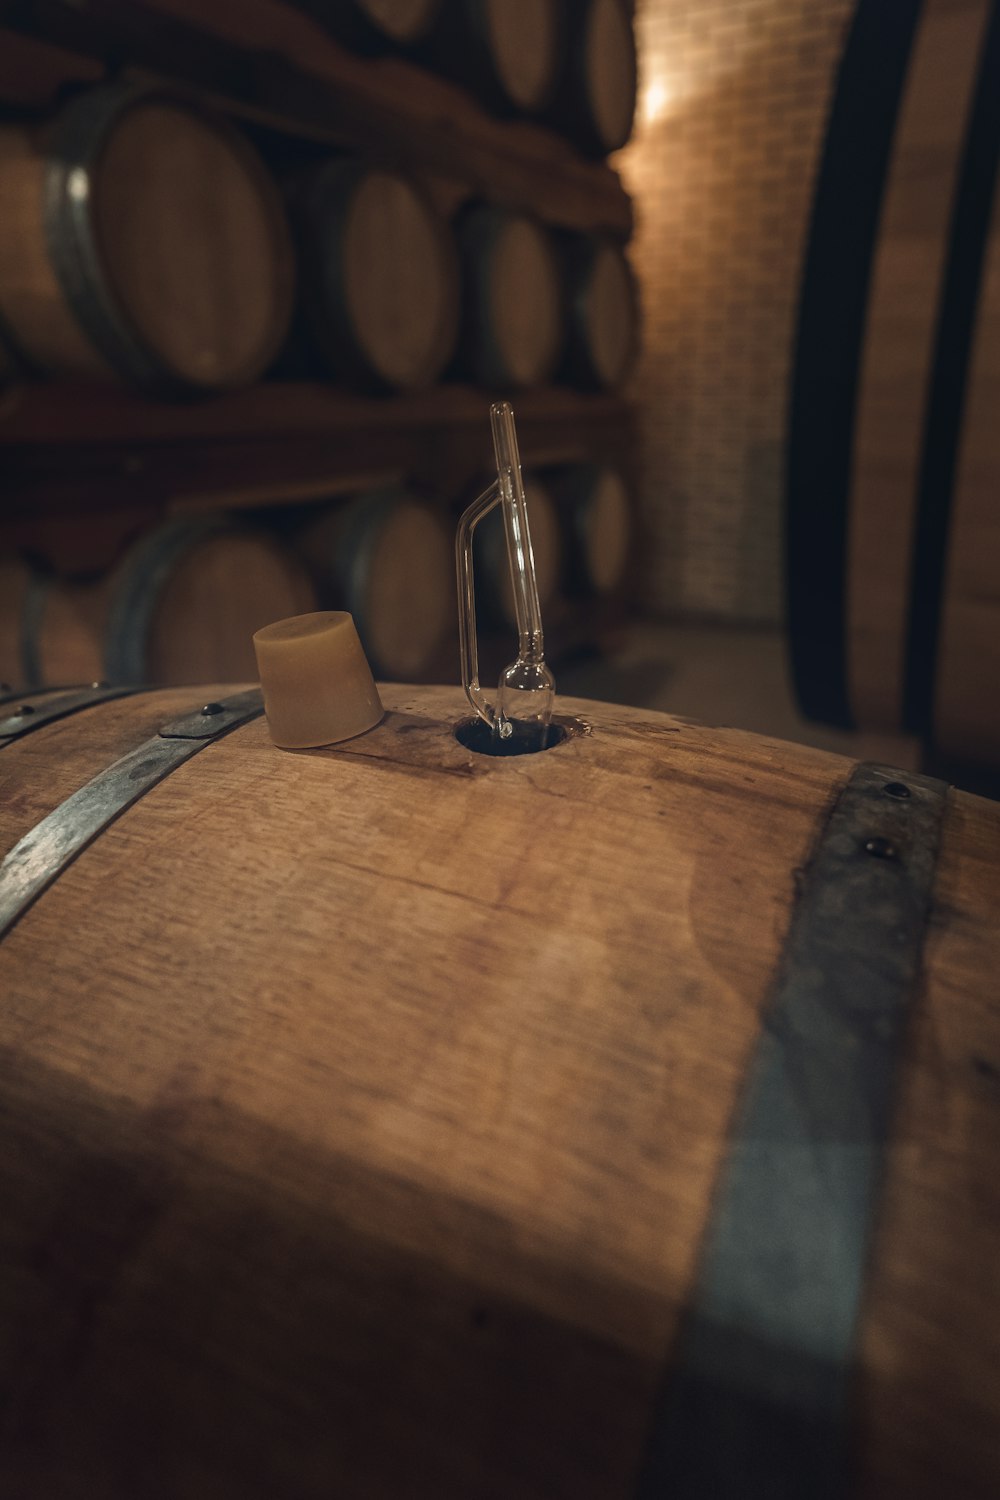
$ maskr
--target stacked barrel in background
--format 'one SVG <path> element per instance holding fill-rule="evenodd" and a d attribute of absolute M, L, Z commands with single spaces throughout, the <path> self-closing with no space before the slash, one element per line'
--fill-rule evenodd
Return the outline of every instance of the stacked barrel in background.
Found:
<path fill-rule="evenodd" d="M 554 227 L 478 185 L 293 138 L 257 124 L 250 132 L 191 94 L 156 85 L 113 84 L 78 93 L 51 119 L 0 126 L 0 340 L 17 378 L 124 382 L 156 399 L 205 396 L 267 380 L 322 382 L 386 401 L 457 383 L 482 388 L 484 432 L 489 399 L 553 385 L 589 392 L 621 393 L 637 353 L 639 302 L 623 244 L 613 236 Z M 351 607 L 378 672 L 409 679 L 441 670 L 454 616 L 451 539 L 466 488 L 430 493 L 402 473 L 393 484 L 285 508 L 164 522 L 131 536 L 96 577 L 8 555 L 0 624 L 0 677 L 33 685 L 87 676 L 173 682 L 253 675 L 249 634 L 268 619 L 318 606 Z M 554 0 L 357 0 L 347 3 L 299 5 L 341 43 L 366 54 L 397 51 L 459 83 L 489 112 L 543 122 L 585 155 L 603 155 L 625 143 L 635 107 L 636 68 L 630 13 L 620 0 L 595 0 L 569 8 Z M 583 621 L 594 602 L 623 597 L 634 549 L 631 474 L 596 457 L 554 453 L 527 477 L 543 595 Z M 497 627 L 508 625 L 503 554 L 484 533 L 483 611 Z M 205 14 L 238 30 L 244 20 L 227 0 L 215 0 Z"/>

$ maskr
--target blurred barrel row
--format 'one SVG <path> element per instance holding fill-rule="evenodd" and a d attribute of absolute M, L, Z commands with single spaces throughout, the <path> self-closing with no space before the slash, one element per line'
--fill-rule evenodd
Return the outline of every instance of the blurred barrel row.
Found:
<path fill-rule="evenodd" d="M 298 514 L 276 514 L 267 522 L 223 515 L 176 515 L 133 539 L 114 565 L 98 577 L 65 577 L 12 553 L 0 559 L 0 680 L 23 688 L 95 680 L 173 684 L 256 678 L 250 637 L 263 623 L 318 608 L 350 609 L 377 674 L 412 681 L 436 670 L 450 647 L 455 618 L 454 516 L 469 496 L 458 496 L 450 506 L 429 500 L 398 484 L 356 494 L 345 503 L 309 506 Z M 569 622 L 626 590 L 635 547 L 633 498 L 623 475 L 614 468 L 588 462 L 525 474 L 541 603 Z M 514 616 L 503 527 L 496 512 L 478 529 L 477 584 L 482 625 L 511 632 Z"/>
<path fill-rule="evenodd" d="M 604 156 L 622 147 L 630 137 L 635 109 L 637 70 L 631 8 L 620 0 L 297 0 L 297 4 L 339 41 L 362 54 L 399 52 L 463 85 L 483 107 L 500 116 L 521 116 L 541 121 L 591 156 Z"/>
<path fill-rule="evenodd" d="M 0 337 L 9 358 L 38 374 L 99 378 L 112 376 L 157 393 L 206 392 L 249 384 L 271 370 L 280 377 L 336 380 L 363 392 L 415 391 L 446 377 L 513 391 L 556 380 L 583 389 L 615 391 L 629 378 L 638 346 L 636 287 L 624 251 L 612 237 L 553 231 L 521 212 L 473 200 L 447 220 L 418 181 L 355 158 L 323 159 L 274 175 L 250 141 L 228 121 L 169 94 L 111 86 L 78 95 L 46 129 L 11 124 L 0 128 Z"/>

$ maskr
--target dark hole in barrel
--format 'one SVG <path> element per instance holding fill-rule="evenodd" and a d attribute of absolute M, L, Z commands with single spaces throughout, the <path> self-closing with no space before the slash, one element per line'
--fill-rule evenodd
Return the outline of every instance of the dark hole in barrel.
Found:
<path fill-rule="evenodd" d="M 547 726 L 531 725 L 514 722 L 512 735 L 502 740 L 493 735 L 491 727 L 478 717 L 463 721 L 455 727 L 455 737 L 463 747 L 476 753 L 502 758 L 536 753 L 553 748 L 567 739 L 567 729 L 562 725 L 554 721 Z"/>

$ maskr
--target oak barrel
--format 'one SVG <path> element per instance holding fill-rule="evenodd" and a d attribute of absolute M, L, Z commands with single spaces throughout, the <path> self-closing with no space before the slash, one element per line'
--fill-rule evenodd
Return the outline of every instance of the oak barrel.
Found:
<path fill-rule="evenodd" d="M 623 147 L 632 133 L 637 97 L 637 56 L 631 9 L 623 0 L 578 0 L 566 8 L 567 32 L 553 99 L 546 114 L 551 124 L 569 136 L 587 155 L 604 156 Z"/>
<path fill-rule="evenodd" d="M 552 490 L 562 521 L 566 555 L 564 573 L 567 590 L 576 597 L 607 597 L 621 592 L 627 580 L 635 548 L 635 500 L 625 475 L 612 465 L 587 462 L 571 466 L 552 476 Z"/>
<path fill-rule="evenodd" d="M 351 159 L 336 159 L 299 175 L 290 185 L 290 206 L 300 254 L 302 317 L 307 332 L 332 372 L 359 388 L 385 391 L 421 389 L 433 383 L 454 353 L 459 305 L 458 262 L 451 230 L 419 185 L 400 174 Z"/>
<path fill-rule="evenodd" d="M 482 106 L 502 115 L 535 115 L 542 111 L 552 98 L 559 67 L 564 28 L 564 14 L 561 0 L 445 0 L 435 26 L 421 49 L 421 58 L 462 84 Z"/>
<path fill-rule="evenodd" d="M 1000 1482 L 996 1434 L 1000 1322 L 993 1290 L 1000 1253 L 1000 1185 L 993 1156 L 1000 1122 L 1000 1018 L 988 979 L 1000 963 L 1000 808 L 925 780 L 860 770 L 840 757 L 640 710 L 566 701 L 562 713 L 587 724 L 547 753 L 498 761 L 463 750 L 451 733 L 465 706 L 458 689 L 382 688 L 387 717 L 367 736 L 323 751 L 279 753 L 258 718 L 191 749 L 206 689 L 171 689 L 87 707 L 0 747 L 0 865 L 3 1232 L 1 1488 L 7 1495 L 76 1497 L 467 1497 L 836 1496 L 992 1499 Z M 40 821 L 97 776 L 123 809 L 14 921 L 9 875 L 27 838 L 38 862 L 54 854 Z M 746 1326 L 739 1296 L 721 1322 L 703 1324 L 706 1269 L 727 1232 L 739 1247 L 785 1247 L 768 1326 Z M 851 967 L 842 1057 L 832 1009 L 820 1007 L 804 1031 L 782 1008 L 789 984 L 822 982 L 846 957 Z M 824 1066 L 842 1067 L 847 1093 L 877 1059 L 892 1063 L 891 1101 L 840 1119 L 821 1087 Z M 834 932 L 820 965 L 794 942 L 844 875 L 877 895 L 833 905 Z M 787 1067 L 772 1083 L 790 1116 L 745 1135 L 761 1064 L 777 1048 Z M 880 1008 L 875 993 L 906 952 L 903 1017 Z M 861 776 L 860 821 L 851 836 L 836 821 Z M 816 1246 L 830 1285 L 802 1272 L 799 1241 Z M 754 1193 L 741 1210 L 732 1181 L 749 1169 Z M 836 1289 L 858 1316 L 837 1334 Z M 798 1200 L 802 1171 L 817 1173 L 817 1195 Z M 702 1403 L 671 1405 L 694 1382 Z M 164 755 L 177 767 L 149 785 Z M 207 689 L 223 711 L 232 689 Z"/>
<path fill-rule="evenodd" d="M 298 551 L 309 564 L 322 606 L 347 610 L 352 616 L 366 652 L 376 672 L 397 680 L 419 680 L 436 660 L 454 623 L 455 571 L 453 542 L 441 519 L 417 497 L 401 487 L 389 485 L 366 493 L 307 522 L 297 537 Z"/>
<path fill-rule="evenodd" d="M 0 129 L 0 182 L 6 207 L 0 226 L 0 318 L 20 354 L 40 371 L 100 378 L 116 377 L 165 392 L 211 390 L 250 383 L 266 368 L 285 336 L 292 308 L 294 272 L 291 246 L 279 194 L 249 143 L 226 121 L 162 92 L 115 85 L 89 91 L 74 98 L 46 130 L 8 123 Z"/>
<path fill-rule="evenodd" d="M 567 316 L 567 332 L 560 373 L 567 382 L 585 389 L 619 391 L 632 373 L 639 351 L 640 314 L 637 283 L 623 248 L 615 241 L 605 236 L 567 235 L 561 245 Z"/>
<path fill-rule="evenodd" d="M 987 0 L 938 0 L 888 7 L 861 0 L 846 49 L 829 126 L 804 273 L 793 393 L 788 488 L 788 605 L 794 671 L 800 703 L 816 719 L 919 734 L 932 752 L 996 767 L 1000 764 L 1000 704 L 994 686 L 1000 661 L 1000 538 L 992 499 L 1000 485 L 1000 450 L 994 421 L 1000 365 L 1000 200 L 997 171 L 1000 137 L 1000 12 Z"/>
<path fill-rule="evenodd" d="M 12 559 L 7 564 L 11 586 L 0 593 L 0 677 L 36 686 L 86 680 L 161 683 L 214 681 L 223 676 L 256 676 L 251 638 L 253 631 L 276 618 L 309 611 L 316 601 L 306 568 L 277 539 L 265 531 L 211 516 L 167 521 L 136 540 L 112 569 L 96 579 L 72 580 L 32 570 Z"/>
<path fill-rule="evenodd" d="M 479 204 L 462 214 L 456 230 L 462 260 L 463 306 L 457 365 L 461 374 L 489 388 L 513 390 L 541 385 L 553 375 L 563 343 L 565 331 L 564 303 L 558 258 L 552 238 L 543 225 L 527 215 L 493 205 Z"/>

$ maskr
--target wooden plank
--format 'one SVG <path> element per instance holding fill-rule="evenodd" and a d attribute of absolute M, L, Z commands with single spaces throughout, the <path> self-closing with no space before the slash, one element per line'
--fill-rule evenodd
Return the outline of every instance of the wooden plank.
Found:
<path fill-rule="evenodd" d="M 13 5 L 3 16 L 9 28 L 53 39 L 89 57 L 122 59 L 155 75 L 184 82 L 226 108 L 245 111 L 258 120 L 351 149 L 374 152 L 410 170 L 424 170 L 461 181 L 479 196 L 531 210 L 551 224 L 578 229 L 602 228 L 626 238 L 632 230 L 631 204 L 616 173 L 608 165 L 584 161 L 566 142 L 533 124 L 492 120 L 465 91 L 398 58 L 358 59 L 342 49 L 305 15 L 274 0 L 246 0 L 246 4 L 193 5 L 184 0 L 41 0 L 32 6 Z"/>
<path fill-rule="evenodd" d="M 463 385 L 442 385 L 419 393 L 374 399 L 356 395 L 328 384 L 272 381 L 198 402 L 180 403 L 155 402 L 128 389 L 96 383 L 37 382 L 8 389 L 0 409 L 0 445 L 10 448 L 81 442 L 93 446 L 109 444 L 237 439 L 263 434 L 297 436 L 330 431 L 341 435 L 358 428 L 382 432 L 397 429 L 414 432 L 429 426 L 456 428 L 484 423 L 493 394 Z M 567 388 L 551 387 L 520 393 L 514 397 L 519 422 L 575 422 L 584 428 L 596 421 L 619 420 L 632 408 L 619 396 L 579 393 Z"/>
<path fill-rule="evenodd" d="M 40 39 L 22 35 L 0 28 L 0 103 L 20 109 L 46 110 L 54 107 L 62 91 L 67 85 L 99 82 L 104 77 L 105 69 L 100 61 L 51 45 Z"/>
<path fill-rule="evenodd" d="M 275 384 L 250 389 L 201 404 L 157 404 L 112 387 L 32 385 L 10 393 L 0 418 L 6 484 L 0 506 L 0 533 L 4 547 L 27 549 L 64 575 L 109 567 L 129 536 L 169 511 L 242 510 L 319 504 L 393 478 L 404 481 L 449 513 L 482 481 L 492 462 L 487 393 L 457 386 L 388 401 L 364 400 L 327 387 Z M 588 460 L 606 462 L 634 475 L 637 458 L 633 408 L 619 399 L 554 389 L 523 393 L 515 402 L 524 466 L 553 466 Z"/>

